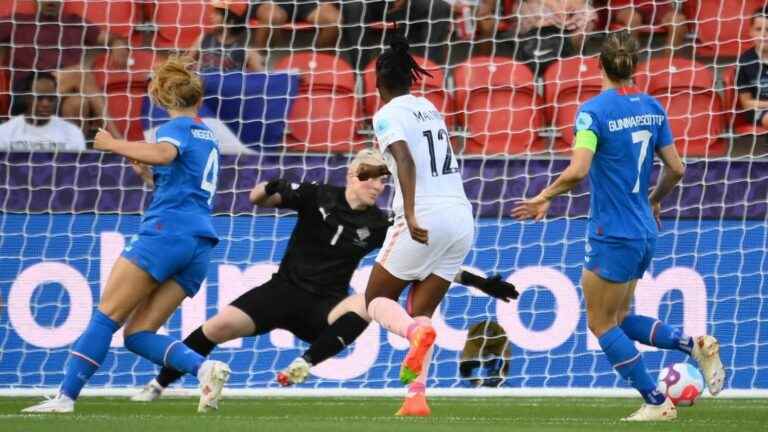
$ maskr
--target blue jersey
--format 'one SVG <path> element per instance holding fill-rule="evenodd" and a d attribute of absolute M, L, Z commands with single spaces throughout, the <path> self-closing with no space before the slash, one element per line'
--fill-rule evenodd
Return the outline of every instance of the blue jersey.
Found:
<path fill-rule="evenodd" d="M 155 189 L 150 207 L 145 212 L 139 233 L 154 233 L 174 235 L 189 235 L 218 239 L 212 223 L 211 211 L 217 185 L 219 162 L 219 147 L 213 132 L 199 120 L 189 117 L 177 117 L 159 127 L 156 133 L 156 141 L 173 144 L 178 150 L 178 156 L 168 165 L 153 166 Z"/>
<path fill-rule="evenodd" d="M 648 198 L 649 185 L 655 150 L 674 143 L 666 113 L 654 98 L 633 88 L 622 88 L 605 91 L 584 103 L 577 115 L 575 127 L 576 131 L 591 130 L 597 137 L 597 146 L 589 175 L 592 188 L 591 197 L 591 212 L 588 230 L 589 237 L 607 237 L 631 239 L 657 238 L 658 232 Z"/>

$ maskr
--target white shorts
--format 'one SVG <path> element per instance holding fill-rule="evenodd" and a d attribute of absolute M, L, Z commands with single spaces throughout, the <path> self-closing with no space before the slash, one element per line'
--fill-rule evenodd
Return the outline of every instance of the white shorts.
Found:
<path fill-rule="evenodd" d="M 419 225 L 428 231 L 428 244 L 424 245 L 412 239 L 404 218 L 397 218 L 394 225 L 388 230 L 384 244 L 375 260 L 394 276 L 404 281 L 420 281 L 434 274 L 448 281 L 452 281 L 462 265 L 474 242 L 474 220 L 470 206 L 457 206 L 433 208 L 425 211 L 416 210 L 416 218 Z"/>

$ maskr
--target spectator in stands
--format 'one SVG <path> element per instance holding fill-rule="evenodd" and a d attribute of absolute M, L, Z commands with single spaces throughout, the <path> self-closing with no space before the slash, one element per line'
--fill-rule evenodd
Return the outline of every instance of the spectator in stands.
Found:
<path fill-rule="evenodd" d="M 384 21 L 394 22 L 405 29 L 405 34 L 411 45 L 411 52 L 418 56 L 427 58 L 439 64 L 444 64 L 446 56 L 446 48 L 450 34 L 452 9 L 450 4 L 443 0 L 344 0 L 341 5 L 344 28 L 342 35 L 345 49 L 349 49 L 352 63 L 357 69 L 362 69 L 379 53 L 382 42 L 380 29 L 374 29 L 379 38 L 373 41 L 369 36 L 369 24 Z"/>
<path fill-rule="evenodd" d="M 255 17 L 261 27 L 256 30 L 256 46 L 261 49 L 267 48 L 275 28 L 289 22 L 294 23 L 302 21 L 317 25 L 319 29 L 315 43 L 315 47 L 319 49 L 328 48 L 335 48 L 339 35 L 340 12 L 335 2 L 324 0 L 275 0 L 271 1 L 260 1 L 256 8 Z"/>
<path fill-rule="evenodd" d="M 680 8 L 682 3 L 678 0 L 608 0 L 608 22 L 629 28 L 637 39 L 640 27 L 647 26 L 662 27 L 666 32 L 666 47 L 677 48 L 682 46 L 688 31 L 686 23 L 687 19 Z"/>
<path fill-rule="evenodd" d="M 62 13 L 63 0 L 37 0 L 37 15 L 21 14 L 14 15 L 11 20 L 0 22 L 0 49 L 6 48 L 11 72 L 10 77 L 13 89 L 17 94 L 19 89 L 33 71 L 50 71 L 56 76 L 58 84 L 58 94 L 62 97 L 59 109 L 60 116 L 80 122 L 84 119 L 101 119 L 105 117 L 105 103 L 103 97 L 95 86 L 88 70 L 84 47 L 106 47 L 107 36 L 98 27 L 86 24 L 80 16 Z M 121 136 L 110 121 L 105 126 L 114 134 Z"/>
<path fill-rule="evenodd" d="M 24 90 L 23 102 L 25 112 L 21 115 L 15 116 L 5 123 L 0 125 L 0 150 L 5 151 L 81 151 L 86 149 L 83 133 L 77 126 L 57 116 L 58 100 L 56 79 L 52 73 L 46 72 L 34 72 L 26 75 L 25 82 L 19 86 Z"/>
<path fill-rule="evenodd" d="M 203 71 L 220 71 L 224 72 L 239 71 L 263 71 L 265 67 L 263 58 L 256 48 L 252 47 L 247 24 L 248 6 L 244 3 L 231 3 L 224 0 L 213 0 L 212 4 L 211 21 L 213 25 L 213 31 L 202 35 L 195 45 L 191 49 L 190 55 L 197 58 Z"/>
<path fill-rule="evenodd" d="M 516 57 L 521 61 L 528 63 L 536 74 L 541 74 L 549 63 L 557 59 L 581 53 L 585 37 L 593 28 L 597 14 L 587 0 L 528 0 L 515 2 L 503 2 L 505 9 L 497 13 L 496 0 L 481 0 L 476 13 L 478 24 L 476 38 L 480 40 L 517 40 Z M 495 34 L 498 27 L 496 16 L 507 17 L 507 31 L 503 35 Z M 515 8 L 514 12 L 507 9 Z"/>
<path fill-rule="evenodd" d="M 754 47 L 746 51 L 739 57 L 737 65 L 736 87 L 740 105 L 747 120 L 756 125 L 768 128 L 768 79 L 768 5 L 755 11 L 751 19 L 750 34 L 754 41 Z"/>

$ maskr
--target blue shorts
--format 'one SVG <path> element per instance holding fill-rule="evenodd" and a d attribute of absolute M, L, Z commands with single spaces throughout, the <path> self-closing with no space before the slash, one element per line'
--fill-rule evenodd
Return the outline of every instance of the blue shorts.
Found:
<path fill-rule="evenodd" d="M 623 283 L 641 278 L 649 266 L 654 255 L 656 238 L 646 239 L 593 238 L 587 238 L 585 262 L 585 268 L 595 273 L 605 280 L 616 283 Z"/>
<path fill-rule="evenodd" d="M 216 244 L 216 240 L 211 238 L 192 236 L 184 236 L 149 234 L 138 234 L 133 236 L 121 255 L 151 275 L 154 279 L 160 283 L 172 278 L 181 286 L 189 297 L 194 297 L 207 275 L 211 252 Z"/>

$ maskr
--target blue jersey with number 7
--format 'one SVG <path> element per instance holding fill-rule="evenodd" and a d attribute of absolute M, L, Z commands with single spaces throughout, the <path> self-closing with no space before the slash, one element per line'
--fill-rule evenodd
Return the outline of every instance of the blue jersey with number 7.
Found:
<path fill-rule="evenodd" d="M 597 136 L 597 145 L 589 174 L 591 186 L 591 211 L 588 229 L 588 236 L 633 239 L 656 238 L 658 233 L 648 199 L 649 185 L 655 151 L 674 143 L 666 112 L 654 98 L 630 86 L 605 91 L 584 103 L 577 114 L 575 125 L 576 132 L 590 130 Z"/>
<path fill-rule="evenodd" d="M 219 164 L 219 145 L 213 133 L 200 119 L 188 117 L 177 117 L 160 126 L 156 132 L 156 142 L 163 142 L 173 144 L 179 150 L 176 158 L 167 165 L 157 165 L 153 167 L 155 188 L 151 204 L 145 212 L 140 230 L 140 234 L 190 235 L 218 239 L 212 223 L 211 215 L 217 184 Z"/>

